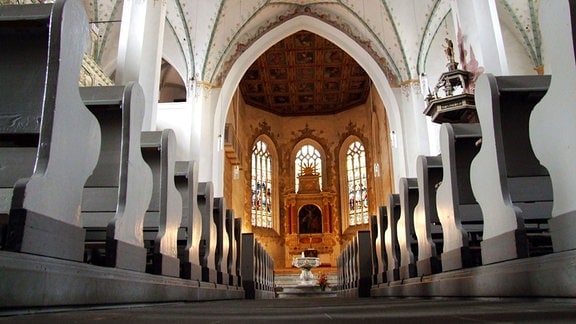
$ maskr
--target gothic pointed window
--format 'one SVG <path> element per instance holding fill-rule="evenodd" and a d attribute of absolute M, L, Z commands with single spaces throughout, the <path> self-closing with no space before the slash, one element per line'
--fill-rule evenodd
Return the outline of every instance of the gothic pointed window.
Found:
<path fill-rule="evenodd" d="M 314 173 L 319 175 L 318 180 L 319 186 L 321 191 L 322 181 L 322 158 L 320 152 L 313 146 L 309 144 L 304 144 L 296 154 L 295 163 L 295 189 L 297 193 L 299 190 L 299 176 L 303 174 L 308 171 L 312 171 Z"/>
<path fill-rule="evenodd" d="M 351 226 L 363 224 L 367 224 L 369 220 L 368 213 L 368 194 L 367 181 L 366 156 L 364 146 L 360 141 L 353 141 L 348 147 L 346 154 L 346 177 L 348 192 L 349 225 Z"/>
<path fill-rule="evenodd" d="M 251 222 L 253 226 L 273 228 L 273 206 L 272 193 L 274 189 L 272 186 L 272 160 L 266 143 L 260 140 L 255 143 L 252 152 L 251 175 Z"/>

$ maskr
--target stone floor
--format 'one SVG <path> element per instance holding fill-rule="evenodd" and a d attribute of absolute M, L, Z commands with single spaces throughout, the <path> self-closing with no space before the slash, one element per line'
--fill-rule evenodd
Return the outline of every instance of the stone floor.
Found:
<path fill-rule="evenodd" d="M 447 298 L 425 299 L 403 298 L 337 298 L 328 298 L 251 300 L 178 303 L 89 308 L 80 308 L 0 311 L 0 323 L 195 323 L 320 323 L 324 322 L 371 323 L 514 323 L 576 323 L 576 299 L 509 299 L 491 298 L 475 299 Z"/>

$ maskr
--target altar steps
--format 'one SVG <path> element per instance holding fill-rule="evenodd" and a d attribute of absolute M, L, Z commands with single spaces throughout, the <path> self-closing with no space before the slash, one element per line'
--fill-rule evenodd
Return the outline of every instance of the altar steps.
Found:
<path fill-rule="evenodd" d="M 323 292 L 318 285 L 312 286 L 304 286 L 300 285 L 301 280 L 299 279 L 300 274 L 277 274 L 275 276 L 275 290 L 277 298 L 295 298 L 328 297 L 336 297 L 336 292 L 332 291 L 332 287 L 336 285 L 337 279 L 336 274 L 327 274 L 329 284 Z"/>

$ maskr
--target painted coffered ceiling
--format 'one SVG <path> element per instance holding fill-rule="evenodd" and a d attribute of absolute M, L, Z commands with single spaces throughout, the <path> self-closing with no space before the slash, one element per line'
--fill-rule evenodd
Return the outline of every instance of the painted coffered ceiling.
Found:
<path fill-rule="evenodd" d="M 416 79 L 432 60 L 431 55 L 443 56 L 436 39 L 442 39 L 447 35 L 454 36 L 451 26 L 453 19 L 451 12 L 453 0 L 226 0 L 164 0 L 167 6 L 165 37 L 167 32 L 175 40 L 178 48 L 172 50 L 180 53 L 186 63 L 185 71 L 178 71 L 185 81 L 193 80 L 216 87 L 221 86 L 231 68 L 240 55 L 266 33 L 292 18 L 304 15 L 317 19 L 338 29 L 366 50 L 376 61 L 393 87 Z M 122 0 L 84 0 L 94 35 L 93 54 L 108 75 L 114 74 L 118 35 L 121 18 Z M 541 65 L 541 60 L 537 16 L 538 0 L 496 0 L 501 22 L 518 41 L 528 54 L 534 66 Z"/>
<path fill-rule="evenodd" d="M 307 31 L 300 31 L 280 41 L 269 49 L 254 62 L 245 74 L 240 84 L 240 89 L 245 101 L 252 106 L 280 115 L 286 116 L 331 114 L 360 105 L 366 102 L 370 89 L 370 80 L 366 72 L 347 54 L 341 49 L 326 39 Z"/>

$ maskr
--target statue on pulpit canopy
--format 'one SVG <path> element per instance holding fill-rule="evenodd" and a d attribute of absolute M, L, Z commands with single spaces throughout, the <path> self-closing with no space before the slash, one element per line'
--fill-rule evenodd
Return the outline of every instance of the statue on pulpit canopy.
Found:
<path fill-rule="evenodd" d="M 451 64 L 455 63 L 454 52 L 454 48 L 452 40 L 445 38 L 446 45 L 444 48 L 444 50 L 448 59 Z"/>

